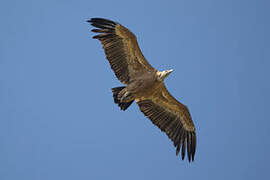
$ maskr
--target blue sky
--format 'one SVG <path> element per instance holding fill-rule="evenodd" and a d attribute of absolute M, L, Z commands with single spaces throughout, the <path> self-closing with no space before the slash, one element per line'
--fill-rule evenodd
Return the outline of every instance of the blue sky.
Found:
<path fill-rule="evenodd" d="M 213 0 L 153 1 L 95 1 L 87 0 L 65 1 L 61 0 L 33 1 L 10 0 L 0 2 L 1 33 L 0 40 L 0 180 L 53 180 L 63 179 L 67 180 L 88 179 L 157 179 L 246 179 L 269 179 L 270 125 L 269 120 L 270 94 L 269 72 L 270 64 L 270 44 L 269 1 L 257 0 L 231 0 L 217 1 Z M 92 17 L 105 17 L 119 22 L 134 32 L 144 55 L 153 66 L 160 70 L 173 68 L 174 72 L 166 80 L 167 87 L 174 96 L 189 107 L 197 129 L 198 143 L 194 164 L 175 156 L 175 149 L 169 139 L 144 116 L 135 103 L 125 112 L 120 111 L 113 101 L 110 88 L 121 85 L 111 71 L 98 41 L 91 39 L 90 27 L 85 21 Z"/>

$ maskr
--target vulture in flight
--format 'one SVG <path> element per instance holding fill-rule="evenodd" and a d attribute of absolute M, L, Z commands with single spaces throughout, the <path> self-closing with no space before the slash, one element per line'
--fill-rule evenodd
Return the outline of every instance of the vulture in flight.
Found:
<path fill-rule="evenodd" d="M 140 49 L 135 35 L 125 27 L 118 23 L 107 19 L 99 18 L 92 18 L 87 21 L 96 28 L 91 31 L 98 34 L 92 37 L 98 39 L 101 43 L 111 67 L 117 78 L 126 86 L 112 88 L 112 90 L 114 101 L 122 110 L 126 110 L 135 100 L 138 105 L 141 112 L 151 120 L 153 124 L 160 128 L 173 142 L 176 149 L 176 155 L 178 155 L 180 150 L 182 159 L 183 161 L 186 151 L 189 162 L 194 161 L 194 157 L 196 148 L 196 131 L 191 116 L 187 107 L 175 99 L 168 91 L 164 84 L 164 79 L 174 70 L 159 71 L 152 67 L 144 57 Z"/>

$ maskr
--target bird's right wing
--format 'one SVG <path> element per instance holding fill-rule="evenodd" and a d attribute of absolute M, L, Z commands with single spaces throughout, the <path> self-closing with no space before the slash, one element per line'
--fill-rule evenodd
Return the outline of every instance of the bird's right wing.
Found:
<path fill-rule="evenodd" d="M 107 58 L 116 76 L 123 84 L 127 84 L 132 78 L 137 76 L 137 75 L 147 71 L 156 71 L 147 61 L 144 57 L 138 45 L 135 35 L 126 28 L 118 23 L 106 19 L 100 18 L 93 18 L 87 21 L 99 29 L 93 29 L 92 32 L 101 33 L 92 38 L 100 40 L 102 44 Z"/>

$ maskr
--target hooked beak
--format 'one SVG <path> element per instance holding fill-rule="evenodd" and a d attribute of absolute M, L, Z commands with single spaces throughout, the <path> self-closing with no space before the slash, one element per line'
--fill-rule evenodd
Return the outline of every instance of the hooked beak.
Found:
<path fill-rule="evenodd" d="M 173 69 L 171 69 L 166 72 L 169 74 L 174 71 L 173 70 Z"/>
<path fill-rule="evenodd" d="M 166 71 L 165 72 L 165 77 L 167 77 L 172 71 L 173 73 L 173 69 L 171 69 Z"/>
<path fill-rule="evenodd" d="M 163 78 L 161 79 L 165 79 L 167 76 L 168 78 L 168 76 L 172 71 L 173 73 L 173 69 L 169 70 L 163 71 Z"/>

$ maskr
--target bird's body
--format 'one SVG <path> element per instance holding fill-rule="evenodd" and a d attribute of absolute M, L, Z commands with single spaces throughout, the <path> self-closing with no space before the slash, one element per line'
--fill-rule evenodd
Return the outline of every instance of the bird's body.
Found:
<path fill-rule="evenodd" d="M 92 29 L 93 32 L 100 33 L 92 38 L 100 40 L 103 46 L 107 58 L 116 76 L 125 86 L 121 87 L 112 88 L 114 101 L 122 110 L 126 110 L 131 105 L 133 101 L 136 101 L 142 113 L 148 117 L 153 123 L 166 133 L 169 138 L 173 141 L 176 148 L 176 153 L 177 155 L 182 147 L 182 159 L 184 159 L 186 149 L 189 161 L 194 158 L 196 147 L 196 134 L 194 125 L 187 107 L 178 101 L 169 93 L 164 84 L 164 80 L 173 70 L 159 71 L 152 67 L 144 57 L 138 45 L 135 35 L 126 28 L 119 24 L 110 20 L 99 18 L 91 18 L 88 22 L 99 29 Z"/>
<path fill-rule="evenodd" d="M 157 88 L 161 85 L 162 82 L 157 80 L 156 74 L 153 72 L 146 72 L 137 76 L 139 77 L 129 83 L 126 88 L 127 88 L 128 92 L 132 93 L 135 99 L 138 99 L 144 97 L 146 98 L 151 96 L 155 93 Z"/>

